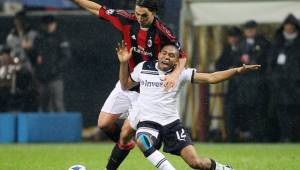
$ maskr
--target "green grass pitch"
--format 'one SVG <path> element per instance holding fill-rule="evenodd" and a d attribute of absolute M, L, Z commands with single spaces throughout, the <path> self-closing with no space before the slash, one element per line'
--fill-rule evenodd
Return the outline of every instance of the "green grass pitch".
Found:
<path fill-rule="evenodd" d="M 81 164 L 86 166 L 88 170 L 104 170 L 107 159 L 113 146 L 112 144 L 102 143 L 88 144 L 90 143 L 85 143 L 81 144 L 7 144 L 0 145 L 0 170 L 66 170 L 72 165 L 77 164 Z M 300 144 L 207 144 L 197 143 L 195 145 L 199 154 L 202 156 L 207 156 L 223 163 L 230 163 L 237 170 L 300 170 Z M 123 163 L 119 169 L 122 170 L 155 170 L 152 166 L 143 156 L 137 148 L 135 148 Z M 175 166 L 177 170 L 188 170 L 190 169 L 180 157 L 166 154 L 171 163 Z"/>

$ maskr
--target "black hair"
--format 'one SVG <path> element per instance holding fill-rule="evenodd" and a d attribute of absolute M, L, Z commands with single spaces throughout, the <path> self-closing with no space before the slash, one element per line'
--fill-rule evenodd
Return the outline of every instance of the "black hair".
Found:
<path fill-rule="evenodd" d="M 30 26 L 27 20 L 27 15 L 25 10 L 22 10 L 18 12 L 14 15 L 14 21 L 17 21 L 19 25 L 20 26 L 21 26 L 24 31 L 27 32 L 30 28 Z M 17 32 L 15 28 L 12 32 L 13 34 L 17 35 Z M 16 22 L 15 25 L 16 27 Z"/>
<path fill-rule="evenodd" d="M 27 16 L 26 15 L 26 11 L 24 10 L 20 10 L 22 11 L 17 12 L 14 17 L 16 19 L 22 20 L 26 20 Z"/>
<path fill-rule="evenodd" d="M 289 14 L 285 19 L 283 23 L 283 25 L 287 24 L 291 24 L 294 25 L 294 26 L 299 28 L 299 22 L 296 17 L 292 14 Z"/>
<path fill-rule="evenodd" d="M 258 26 L 257 22 L 254 20 L 249 20 L 251 21 L 247 21 L 244 25 L 244 29 L 255 28 Z"/>
<path fill-rule="evenodd" d="M 242 34 L 242 32 L 238 27 L 234 26 L 230 28 L 229 28 L 227 32 L 228 37 L 229 36 L 240 37 Z"/>
<path fill-rule="evenodd" d="M 179 57 L 180 55 L 179 49 L 178 46 L 173 43 L 167 43 L 165 44 L 161 47 L 160 52 L 164 47 L 169 46 L 171 46 L 175 48 L 176 50 L 176 57 Z"/>
<path fill-rule="evenodd" d="M 56 22 L 56 18 L 52 15 L 45 15 L 47 16 L 43 16 L 42 19 L 41 18 L 43 24 L 48 24 L 54 22 Z"/>
<path fill-rule="evenodd" d="M 159 4 L 157 0 L 136 0 L 136 5 L 142 7 L 147 8 L 152 12 L 157 12 L 158 10 Z"/>

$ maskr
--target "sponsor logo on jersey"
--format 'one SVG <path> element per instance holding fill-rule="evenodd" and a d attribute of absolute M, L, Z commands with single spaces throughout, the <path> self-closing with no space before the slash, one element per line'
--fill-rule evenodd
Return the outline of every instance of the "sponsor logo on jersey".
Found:
<path fill-rule="evenodd" d="M 158 88 L 163 86 L 163 82 L 161 81 L 157 82 L 153 82 L 146 80 L 142 80 L 140 83 L 141 86 L 152 88 L 153 87 Z"/>
<path fill-rule="evenodd" d="M 148 52 L 144 50 L 139 48 L 133 47 L 133 51 L 142 55 L 147 55 L 145 56 L 153 57 L 153 53 L 152 52 Z"/>

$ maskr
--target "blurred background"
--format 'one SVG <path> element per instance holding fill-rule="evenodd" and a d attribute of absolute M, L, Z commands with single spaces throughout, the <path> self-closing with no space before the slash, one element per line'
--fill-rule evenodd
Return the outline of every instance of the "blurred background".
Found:
<path fill-rule="evenodd" d="M 236 77 L 226 82 L 215 85 L 187 85 L 180 97 L 180 107 L 182 119 L 195 141 L 210 142 L 299 142 L 300 138 L 300 28 L 299 20 L 300 16 L 300 1 L 259 1 L 217 0 L 213 1 L 203 0 L 161 0 L 158 16 L 178 37 L 188 57 L 188 66 L 196 68 L 202 72 L 213 72 L 240 66 L 244 64 L 262 64 L 262 69 L 257 73 L 251 73 Z M 96 141 L 106 139 L 97 128 L 98 115 L 102 106 L 118 79 L 118 61 L 114 50 L 116 45 L 121 39 L 120 33 L 109 24 L 81 9 L 68 0 L 0 0 L 0 7 L 0 106 L 0 114 L 27 114 L 31 113 L 48 114 L 70 113 L 79 112 L 81 116 L 79 124 L 83 129 L 83 140 Z M 135 0 L 94 0 L 99 3 L 113 9 L 125 9 L 130 11 L 134 9 Z M 55 101 L 45 102 L 52 97 L 56 97 Z M 59 56 L 57 60 L 52 59 Z"/>

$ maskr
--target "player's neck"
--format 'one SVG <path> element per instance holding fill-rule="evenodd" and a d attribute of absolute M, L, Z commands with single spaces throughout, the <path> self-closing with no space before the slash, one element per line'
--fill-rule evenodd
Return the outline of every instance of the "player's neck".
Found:
<path fill-rule="evenodd" d="M 156 62 L 155 66 L 158 71 L 164 73 L 168 73 L 172 72 L 174 67 L 165 68 L 159 67 L 161 66 L 157 63 L 159 62 Z"/>
<path fill-rule="evenodd" d="M 144 31 L 148 31 L 152 25 L 153 21 L 152 23 L 148 25 L 144 25 L 142 26 L 141 24 L 140 29 Z"/>
<path fill-rule="evenodd" d="M 140 29 L 144 31 L 148 31 L 150 27 L 142 27 L 141 25 Z"/>

